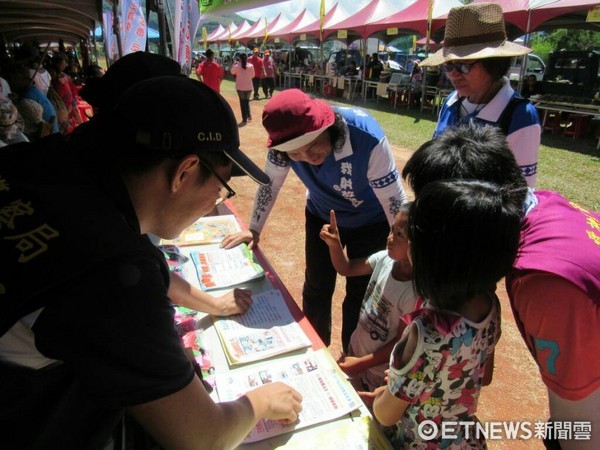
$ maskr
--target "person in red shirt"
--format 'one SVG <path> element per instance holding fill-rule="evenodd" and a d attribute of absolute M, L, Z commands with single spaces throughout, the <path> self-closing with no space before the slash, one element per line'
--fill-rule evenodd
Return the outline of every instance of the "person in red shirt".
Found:
<path fill-rule="evenodd" d="M 249 59 L 248 57 L 248 61 L 254 68 L 253 86 L 254 92 L 254 100 L 259 100 L 259 89 L 262 85 L 262 80 L 264 73 L 263 65 L 263 61 L 260 57 L 258 48 L 253 48 L 253 54 Z"/>
<path fill-rule="evenodd" d="M 263 93 L 268 100 L 273 94 L 275 86 L 276 66 L 275 61 L 270 58 L 270 50 L 265 50 L 264 54 L 263 63 L 264 77 L 262 81 Z"/>
<path fill-rule="evenodd" d="M 198 65 L 196 72 L 198 79 L 218 93 L 220 93 L 220 84 L 224 76 L 224 72 L 220 64 L 214 61 L 214 53 L 211 49 L 207 49 L 205 53 L 206 57 L 205 61 Z"/>

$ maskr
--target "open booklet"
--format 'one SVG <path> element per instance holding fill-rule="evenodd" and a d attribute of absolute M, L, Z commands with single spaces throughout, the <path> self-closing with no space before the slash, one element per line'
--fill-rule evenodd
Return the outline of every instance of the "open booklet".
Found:
<path fill-rule="evenodd" d="M 280 445 L 274 437 L 269 443 L 271 449 L 284 450 L 309 450 L 326 448 L 330 450 L 394 450 L 376 422 L 369 416 L 354 417 L 353 420 L 339 420 L 292 435 Z"/>
<path fill-rule="evenodd" d="M 315 352 L 311 350 L 303 354 L 265 361 L 242 368 L 216 374 L 216 386 L 220 402 L 235 400 L 254 388 L 271 382 L 282 381 L 299 391 L 303 397 L 303 408 L 297 421 L 291 424 L 284 424 L 278 421 L 268 420 L 261 420 L 245 439 L 245 443 L 253 442 L 338 418 L 360 407 L 362 403 L 356 392 L 347 380 L 326 349 L 322 349 Z"/>
<path fill-rule="evenodd" d="M 264 276 L 264 269 L 254 259 L 253 253 L 246 244 L 242 244 L 230 249 L 221 248 L 219 244 L 204 245 L 197 251 L 190 252 L 197 274 L 200 286 L 203 291 L 225 288 L 250 281 Z"/>
<path fill-rule="evenodd" d="M 170 240 L 163 240 L 161 244 L 168 245 L 191 245 L 214 244 L 218 244 L 228 235 L 241 231 L 241 228 L 235 216 L 233 215 L 221 215 L 217 216 L 206 216 L 199 219 L 194 223 L 182 231 L 177 238 Z"/>
<path fill-rule="evenodd" d="M 311 342 L 293 317 L 279 290 L 271 290 L 262 293 L 253 295 L 251 307 L 243 314 L 225 317 L 214 317 L 215 328 L 221 342 L 229 364 L 233 365 L 257 361 L 276 355 L 282 354 L 310 346 Z"/>

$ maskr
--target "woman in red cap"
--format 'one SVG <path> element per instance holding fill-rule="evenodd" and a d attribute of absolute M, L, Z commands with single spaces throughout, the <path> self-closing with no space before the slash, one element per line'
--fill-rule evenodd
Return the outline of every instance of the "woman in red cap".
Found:
<path fill-rule="evenodd" d="M 364 111 L 356 108 L 334 107 L 323 101 L 314 99 L 297 89 L 288 89 L 274 96 L 266 105 L 263 112 L 263 125 L 268 133 L 268 152 L 265 172 L 271 177 L 271 183 L 257 190 L 248 231 L 227 237 L 223 242 L 224 247 L 231 247 L 242 242 L 250 242 L 251 247 L 258 244 L 261 231 L 291 167 L 307 188 L 306 219 L 306 267 L 303 291 L 303 310 L 325 344 L 330 345 L 332 296 L 335 288 L 336 272 L 331 262 L 327 245 L 318 237 L 323 225 L 328 224 L 331 209 L 336 213 L 339 234 L 349 258 L 363 258 L 385 248 L 389 229 L 399 208 L 407 199 L 400 182 L 388 140 L 378 123 Z M 352 333 L 356 327 L 369 276 L 346 278 L 346 295 L 343 306 L 342 345 L 345 352 Z"/>

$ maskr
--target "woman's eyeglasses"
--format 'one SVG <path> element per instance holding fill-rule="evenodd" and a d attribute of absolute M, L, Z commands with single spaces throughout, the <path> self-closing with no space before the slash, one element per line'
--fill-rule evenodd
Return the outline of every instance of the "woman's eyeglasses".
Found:
<path fill-rule="evenodd" d="M 449 62 L 442 65 L 443 72 L 449 73 L 455 70 L 462 74 L 468 74 L 471 70 L 473 65 L 477 64 L 480 61 L 476 61 L 471 63 L 455 63 Z"/>
<path fill-rule="evenodd" d="M 211 174 L 215 176 L 222 186 L 222 188 L 220 192 L 221 196 L 215 201 L 215 206 L 222 204 L 225 200 L 229 199 L 236 195 L 235 191 L 231 188 L 225 180 L 206 162 L 199 158 L 200 164 L 208 170 Z"/>

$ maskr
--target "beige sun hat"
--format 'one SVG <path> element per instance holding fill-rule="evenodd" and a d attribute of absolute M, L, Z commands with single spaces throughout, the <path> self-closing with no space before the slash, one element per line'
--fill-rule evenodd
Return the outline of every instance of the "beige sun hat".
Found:
<path fill-rule="evenodd" d="M 498 57 L 508 57 L 524 55 L 530 53 L 531 49 L 507 40 L 502 7 L 496 3 L 480 3 L 470 5 L 452 8 L 448 15 L 444 36 L 443 47 L 433 55 L 422 61 L 420 66 L 436 66 L 454 60 L 480 59 Z"/>

